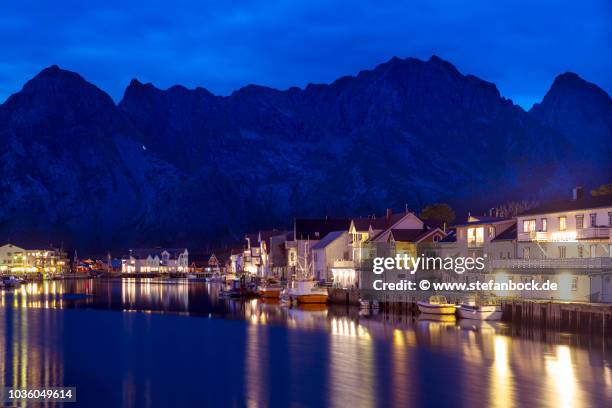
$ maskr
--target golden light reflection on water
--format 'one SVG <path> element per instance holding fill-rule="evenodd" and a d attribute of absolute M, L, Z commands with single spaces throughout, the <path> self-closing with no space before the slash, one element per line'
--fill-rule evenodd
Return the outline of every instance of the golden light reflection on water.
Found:
<path fill-rule="evenodd" d="M 494 349 L 494 363 L 491 369 L 489 391 L 489 406 L 494 407 L 504 407 L 511 408 L 515 406 L 515 399 L 512 372 L 509 363 L 509 339 L 505 336 L 497 335 L 493 335 Z"/>
<path fill-rule="evenodd" d="M 268 334 L 266 330 L 261 330 L 258 324 L 252 324 L 247 326 L 246 340 L 245 344 L 246 348 L 245 353 L 245 368 L 244 373 L 246 391 L 245 389 L 247 407 L 252 408 L 266 407 L 269 405 L 267 399 L 267 391 L 269 386 L 267 372 L 268 372 L 266 364 L 268 360 Z"/>
<path fill-rule="evenodd" d="M 392 392 L 389 397 L 397 406 L 413 405 L 417 401 L 427 401 L 419 367 L 420 360 L 415 353 L 428 349 L 446 357 L 445 361 L 461 375 L 454 378 L 465 392 L 459 398 L 464 405 L 485 404 L 489 406 L 518 407 L 528 402 L 554 407 L 577 407 L 593 405 L 593 394 L 612 397 L 612 375 L 606 342 L 596 350 L 572 342 L 573 336 L 547 334 L 547 341 L 537 341 L 538 336 L 523 337 L 508 333 L 507 326 L 466 320 L 454 321 L 419 320 L 387 321 L 380 316 L 364 317 L 346 310 L 337 310 L 323 306 L 314 308 L 286 307 L 273 303 L 251 300 L 246 302 L 220 302 L 232 315 L 246 320 L 244 353 L 244 390 L 249 406 L 265 406 L 269 404 L 270 370 L 274 370 L 274 350 L 270 350 L 270 326 L 283 326 L 289 329 L 286 341 L 298 351 L 287 356 L 289 370 L 299 370 L 305 357 L 299 350 L 310 345 L 303 343 L 301 334 L 306 330 L 326 332 L 322 365 L 326 374 L 325 404 L 332 406 L 378 406 L 383 404 L 378 376 L 386 378 Z M 0 339 L 0 375 L 18 386 L 32 384 L 55 385 L 63 379 L 62 348 L 53 345 L 50 339 L 62 337 L 61 320 L 63 315 L 39 310 L 32 316 L 27 309 L 56 309 L 75 304 L 63 295 L 92 294 L 96 285 L 99 303 L 107 297 L 109 302 L 116 301 L 124 311 L 171 310 L 178 313 L 189 312 L 202 296 L 210 296 L 211 286 L 207 285 L 198 292 L 189 291 L 194 286 L 161 284 L 150 280 L 124 280 L 114 283 L 116 291 L 111 291 L 106 283 L 84 281 L 72 283 L 49 281 L 23 285 L 16 290 L 1 290 L 0 297 L 4 319 Z M 128 335 L 134 334 L 131 325 L 125 322 L 121 329 Z M 78 301 L 90 302 L 90 297 Z"/>
<path fill-rule="evenodd" d="M 547 377 L 547 381 L 550 385 L 550 389 L 554 391 L 549 394 L 554 398 L 549 405 L 557 407 L 579 408 L 583 406 L 582 401 L 583 400 L 582 391 L 575 375 L 570 348 L 564 345 L 556 346 L 556 355 L 546 355 L 544 358 Z"/>
<path fill-rule="evenodd" d="M 329 348 L 328 371 L 330 379 L 330 393 L 328 397 L 327 405 L 334 407 L 371 407 L 376 406 L 376 398 L 374 348 L 374 344 L 367 329 L 349 319 L 331 317 L 331 335 L 329 339 Z"/>
<path fill-rule="evenodd" d="M 19 307 L 12 310 L 3 310 L 0 316 L 3 322 L 0 332 L 0 375 L 3 380 L 3 386 L 9 386 L 17 388 L 54 387 L 62 384 L 63 374 L 63 350 L 53 346 L 61 330 L 61 319 L 53 315 L 31 315 L 28 311 Z M 44 340 L 49 340 L 53 344 L 40 344 Z M 50 403 L 41 403 L 37 406 L 50 406 Z M 26 406 L 25 402 L 16 406 Z"/>

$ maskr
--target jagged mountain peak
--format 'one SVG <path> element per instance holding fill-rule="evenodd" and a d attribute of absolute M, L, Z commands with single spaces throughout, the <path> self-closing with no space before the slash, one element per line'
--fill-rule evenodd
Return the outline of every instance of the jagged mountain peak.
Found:
<path fill-rule="evenodd" d="M 57 64 L 44 69 L 26 83 L 20 91 L 10 96 L 1 106 L 4 111 L 23 112 L 19 115 L 13 115 L 11 119 L 18 119 L 27 112 L 33 112 L 38 119 L 54 112 L 59 115 L 66 111 L 77 112 L 81 115 L 90 115 L 94 112 L 110 111 L 116 109 L 116 105 L 110 96 L 75 72 L 60 68 Z"/>
<path fill-rule="evenodd" d="M 106 250 L 120 237 L 125 245 L 204 244 L 240 237 L 245 230 L 284 226 L 295 216 L 349 216 L 387 207 L 419 207 L 432 202 L 447 201 L 460 211 L 476 201 L 486 207 L 507 199 L 531 198 L 539 193 L 554 192 L 589 181 L 600 182 L 603 160 L 581 160 L 578 149 L 568 149 L 567 140 L 584 138 L 584 131 L 593 135 L 587 148 L 601 154 L 609 148 L 608 111 L 574 102 L 578 100 L 599 100 L 587 82 L 570 73 L 559 76 L 542 104 L 548 114 L 526 113 L 502 97 L 494 84 L 460 71 L 452 64 L 435 55 L 426 60 L 395 57 L 371 69 L 324 84 L 315 84 L 283 90 L 248 84 L 228 96 L 216 96 L 202 88 L 189 89 L 179 84 L 164 90 L 132 78 L 118 107 L 109 96 L 76 73 L 53 66 L 44 69 L 0 108 L 0 138 L 6 147 L 0 163 L 0 192 L 10 199 L 0 204 L 0 236 L 41 225 L 50 233 L 65 225 L 64 237 L 78 243 L 89 236 L 88 246 Z M 597 106 L 608 106 L 608 95 Z M 594 165 L 590 172 L 584 170 L 589 162 Z"/>
<path fill-rule="evenodd" d="M 571 105 L 571 109 L 585 110 L 585 103 L 590 107 L 596 107 L 606 109 L 612 108 L 612 100 L 608 94 L 600 87 L 582 78 L 577 74 L 573 72 L 567 72 L 557 76 L 541 102 L 534 104 L 530 111 L 537 115 L 545 114 L 544 110 L 547 105 Z"/>

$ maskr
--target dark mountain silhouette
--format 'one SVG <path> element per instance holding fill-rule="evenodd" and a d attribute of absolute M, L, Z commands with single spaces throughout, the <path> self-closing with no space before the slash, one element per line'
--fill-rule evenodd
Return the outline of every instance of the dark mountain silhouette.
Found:
<path fill-rule="evenodd" d="M 328 85 L 309 85 L 304 89 L 293 88 L 283 91 L 251 85 L 222 98 L 202 88 L 190 90 L 178 85 L 164 91 L 133 79 L 118 106 L 109 96 L 76 74 L 54 66 L 44 70 L 0 106 L 1 172 L 0 239 L 43 235 L 90 251 L 134 245 L 213 245 L 238 240 L 247 229 L 290 226 L 294 216 L 350 216 L 381 212 L 385 207 L 417 209 L 431 202 L 447 201 L 457 209 L 480 210 L 505 200 L 564 195 L 573 185 L 603 182 L 609 178 L 609 160 L 601 161 L 587 149 L 576 150 L 577 141 L 588 141 L 599 154 L 610 148 L 610 98 L 601 89 L 576 77 L 559 76 L 542 102 L 528 113 L 501 96 L 494 84 L 461 73 L 449 63 L 433 56 L 429 61 L 394 58 L 372 70 L 339 79 Z M 589 164 L 588 172 L 577 171 L 576 164 Z"/>
<path fill-rule="evenodd" d="M 535 118 L 559 132 L 567 139 L 571 146 L 571 150 L 580 160 L 573 160 L 585 177 L 590 174 L 594 177 L 602 171 L 602 165 L 607 165 L 608 180 L 612 177 L 612 99 L 607 93 L 597 86 L 584 80 L 574 73 L 568 72 L 557 77 L 541 103 L 535 104 L 529 112 Z"/>

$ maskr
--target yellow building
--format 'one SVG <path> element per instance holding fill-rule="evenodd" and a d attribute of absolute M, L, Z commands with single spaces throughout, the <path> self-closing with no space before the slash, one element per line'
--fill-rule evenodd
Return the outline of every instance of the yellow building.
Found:
<path fill-rule="evenodd" d="M 25 249 L 9 243 L 0 247 L 0 274 L 58 274 L 67 272 L 69 264 L 63 251 L 54 248 L 44 249 Z"/>

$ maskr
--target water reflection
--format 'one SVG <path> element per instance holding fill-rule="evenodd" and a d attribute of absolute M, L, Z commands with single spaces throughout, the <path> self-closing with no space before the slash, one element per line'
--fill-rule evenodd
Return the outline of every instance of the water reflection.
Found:
<path fill-rule="evenodd" d="M 243 405 L 255 407 L 275 405 L 332 406 L 392 406 L 456 404 L 469 406 L 594 406 L 612 398 L 610 339 L 596 336 L 582 336 L 536 331 L 524 332 L 503 324 L 421 316 L 417 319 L 399 315 L 360 315 L 358 310 L 330 307 L 288 308 L 273 302 L 227 300 L 219 298 L 219 286 L 200 283 L 171 284 L 149 280 L 86 280 L 33 283 L 0 292 L 0 374 L 5 384 L 19 387 L 77 385 L 88 406 L 213 405 Z M 185 393 L 177 400 L 163 394 L 170 385 Z M 104 386 L 108 392 L 98 400 L 87 396 Z M 185 319 L 180 315 L 193 315 L 207 318 Z"/>

